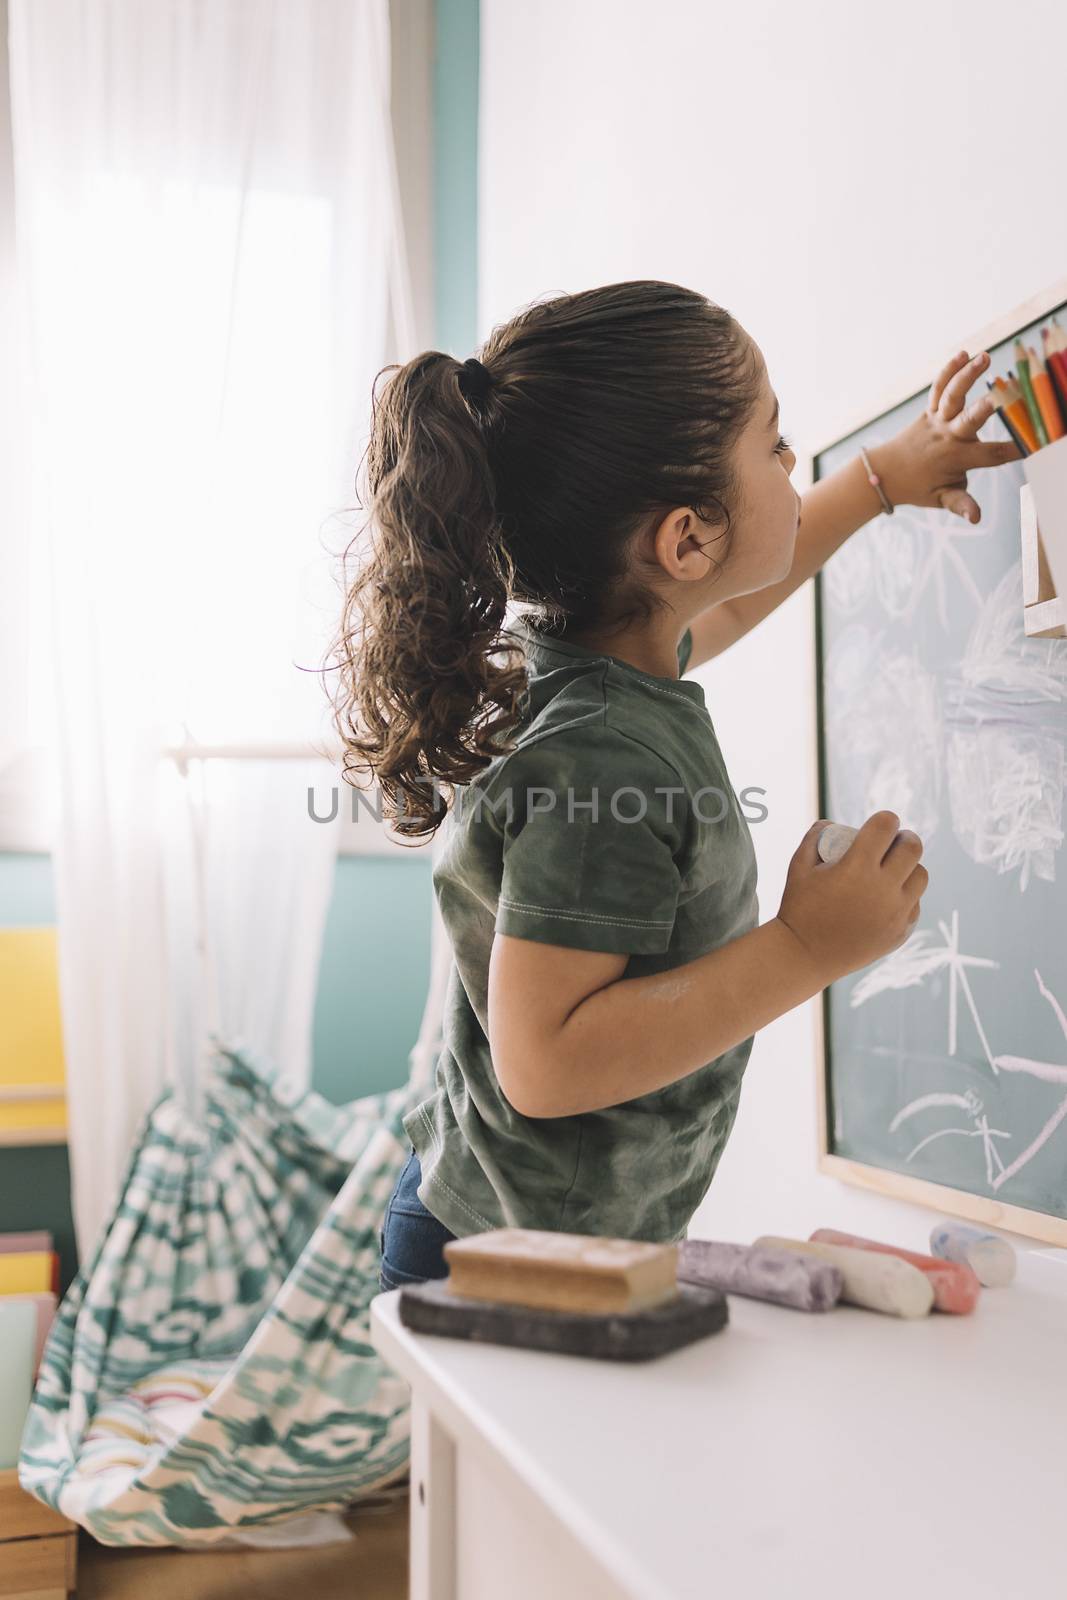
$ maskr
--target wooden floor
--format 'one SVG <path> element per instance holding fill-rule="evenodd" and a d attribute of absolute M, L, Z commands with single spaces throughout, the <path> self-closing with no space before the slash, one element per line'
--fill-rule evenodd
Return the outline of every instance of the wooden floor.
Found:
<path fill-rule="evenodd" d="M 300 1600 L 408 1600 L 408 1496 L 377 1504 L 372 1498 L 351 1509 L 343 1518 L 356 1537 L 350 1542 L 313 1549 L 200 1551 L 124 1549 L 100 1545 L 83 1530 L 79 1530 L 76 1600 L 198 1600 Z"/>

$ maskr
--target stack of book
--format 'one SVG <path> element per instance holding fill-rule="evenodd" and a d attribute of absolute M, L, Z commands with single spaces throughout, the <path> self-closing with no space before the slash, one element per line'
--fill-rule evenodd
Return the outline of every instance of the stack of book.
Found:
<path fill-rule="evenodd" d="M 0 1234 L 0 1368 L 0 1470 L 15 1467 L 20 1440 L 46 1340 L 58 1306 L 59 1260 L 50 1232 L 43 1231 Z"/>

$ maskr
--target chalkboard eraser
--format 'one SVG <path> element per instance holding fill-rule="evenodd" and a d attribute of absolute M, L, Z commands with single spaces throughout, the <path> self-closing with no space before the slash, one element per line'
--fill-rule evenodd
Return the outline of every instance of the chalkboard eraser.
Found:
<path fill-rule="evenodd" d="M 951 1261 L 965 1263 L 971 1267 L 983 1285 L 988 1287 L 1005 1286 L 1015 1278 L 1017 1264 L 1015 1251 L 1010 1242 L 991 1232 L 956 1221 L 945 1221 L 935 1225 L 931 1231 L 930 1242 L 932 1255 Z"/>
<path fill-rule="evenodd" d="M 817 847 L 819 855 L 825 863 L 832 864 L 843 856 L 858 833 L 857 829 L 846 824 L 830 823 L 819 834 Z"/>
<path fill-rule="evenodd" d="M 446 1280 L 434 1279 L 401 1287 L 397 1311 L 402 1324 L 416 1332 L 577 1356 L 625 1361 L 641 1361 L 667 1354 L 727 1328 L 729 1320 L 728 1299 L 721 1290 L 680 1282 L 674 1299 L 628 1313 L 575 1311 L 457 1296 Z"/>

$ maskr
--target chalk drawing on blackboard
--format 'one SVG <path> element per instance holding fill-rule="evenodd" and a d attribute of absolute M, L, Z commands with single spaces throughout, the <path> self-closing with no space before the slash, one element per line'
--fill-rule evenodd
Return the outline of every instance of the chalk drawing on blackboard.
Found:
<path fill-rule="evenodd" d="M 1018 872 L 1018 890 L 1025 893 L 1032 874 L 1048 883 L 1055 880 L 1055 856 L 1063 842 L 1062 813 L 1064 773 L 1064 746 L 1059 740 L 1016 728 L 986 727 L 951 734 L 946 749 L 948 788 L 953 830 L 962 847 L 976 864 L 1002 873 Z"/>
<path fill-rule="evenodd" d="M 1055 881 L 1055 857 L 1063 842 L 1063 794 L 1067 766 L 1062 719 L 1048 714 L 1067 697 L 1067 649 L 1055 650 L 1058 640 L 1029 638 L 1019 629 L 1022 601 L 1021 563 L 1015 561 L 989 595 L 971 631 L 956 674 L 947 681 L 944 719 L 948 734 L 945 754 L 950 816 L 955 837 L 972 860 L 1001 874 L 1019 871 L 1018 891 L 1025 892 L 1032 874 L 1048 882 Z"/>
<path fill-rule="evenodd" d="M 948 1056 L 957 1055 L 958 996 L 961 991 L 974 1023 L 987 1063 L 996 1077 L 1003 1073 L 1022 1073 L 1043 1081 L 1067 1085 L 1067 1064 L 993 1052 L 967 975 L 966 968 L 998 968 L 1000 963 L 989 958 L 965 954 L 960 949 L 958 910 L 952 911 L 951 928 L 940 918 L 937 924 L 945 943 L 930 947 L 926 941 L 933 936 L 929 929 L 916 929 L 902 945 L 878 963 L 852 988 L 850 1006 L 862 1005 L 878 994 L 923 983 L 934 973 L 949 969 Z M 1008 1181 L 1038 1153 L 1067 1116 L 1066 1095 L 1033 1139 L 1007 1167 L 1003 1164 L 994 1141 L 1013 1137 L 1007 1130 L 990 1128 L 981 1097 L 971 1089 L 961 1094 L 946 1090 L 933 1090 L 912 1100 L 898 1110 L 887 1127 L 894 1134 L 907 1119 L 927 1111 L 955 1105 L 969 1114 L 973 1126 L 941 1128 L 919 1141 L 905 1159 L 909 1162 L 934 1139 L 951 1135 L 981 1138 L 984 1147 L 987 1181 L 995 1191 Z M 1067 1014 L 1035 967 L 1034 976 L 1040 992 L 1051 1007 L 1063 1035 L 1067 1054 Z"/>
<path fill-rule="evenodd" d="M 925 669 L 914 652 L 887 651 L 884 634 L 855 623 L 846 627 L 830 652 L 826 664 L 829 734 L 838 747 L 849 749 L 849 762 L 833 780 L 834 816 L 857 827 L 877 810 L 889 809 L 899 815 L 901 826 L 915 831 L 924 841 L 932 837 L 938 826 L 943 775 L 943 734 L 939 693 L 934 675 Z"/>
<path fill-rule="evenodd" d="M 914 935 L 874 973 L 869 967 L 830 987 L 827 997 L 822 1134 L 827 1170 L 929 1202 L 929 1182 L 973 1199 L 966 1214 L 1020 1229 L 1067 1243 L 1067 1090 L 1067 1041 L 1035 979 L 1035 970 L 1067 1010 L 1067 945 L 1063 936 L 1067 870 L 1067 640 L 1027 637 L 1023 625 L 1019 489 L 1026 479 L 1021 462 L 989 471 L 968 471 L 967 487 L 982 509 L 974 525 L 937 508 L 898 507 L 893 517 L 872 519 L 842 544 L 816 577 L 819 605 L 820 810 L 859 828 L 876 809 L 892 809 L 923 838 L 931 882 Z M 869 448 L 921 415 L 926 396 L 918 393 L 816 456 L 814 477 L 822 479 L 848 463 L 861 439 Z M 939 744 L 912 761 L 913 742 L 925 722 L 939 730 Z M 884 676 L 886 660 L 911 653 L 914 671 Z M 991 418 L 980 437 L 1003 439 L 1000 419 Z M 990 353 L 1007 370 L 1010 341 Z"/>
<path fill-rule="evenodd" d="M 957 1041 L 958 996 L 961 989 L 982 1044 L 988 1063 L 996 1075 L 995 1057 L 986 1036 L 967 974 L 966 968 L 998 968 L 1000 963 L 989 958 L 965 954 L 960 950 L 958 911 L 954 910 L 950 929 L 940 918 L 937 924 L 945 943 L 927 948 L 926 939 L 934 937 L 929 929 L 915 929 L 903 944 L 879 962 L 855 984 L 850 995 L 850 1006 L 854 1008 L 886 990 L 903 988 L 923 983 L 930 976 L 947 968 L 950 974 L 948 1030 L 948 1054 L 955 1057 Z"/>
<path fill-rule="evenodd" d="M 910 506 L 896 510 L 891 518 L 881 514 L 869 524 L 867 532 L 874 558 L 876 591 L 883 609 L 892 620 L 910 622 L 930 585 L 934 590 L 937 614 L 943 629 L 949 629 L 947 582 L 951 576 L 963 588 L 976 610 L 981 608 L 985 600 L 957 543 L 984 539 L 989 535 L 986 525 L 968 523 L 951 512 Z"/>
<path fill-rule="evenodd" d="M 1038 1153 L 1067 1115 L 1067 1095 L 1052 1114 L 1036 1137 L 994 1181 L 993 1187 L 998 1188 L 1012 1177 Z M 1023 1057 L 1009 1056 L 997 1056 L 998 1067 L 1006 1071 L 1021 1071 L 1046 1081 L 1067 1082 L 1067 1064 L 1042 1062 Z M 1039 972 L 1035 967 L 1034 975 L 1041 993 L 1051 1007 L 1060 1027 L 1067 1049 L 1067 1018 L 1060 1003 L 1044 983 Z"/>
<path fill-rule="evenodd" d="M 849 615 L 868 601 L 873 581 L 873 554 L 869 539 L 853 537 L 840 547 L 823 569 L 823 577 L 832 602 L 841 614 Z"/>
<path fill-rule="evenodd" d="M 895 621 L 911 622 L 929 587 L 934 591 L 937 616 L 944 631 L 949 629 L 949 586 L 961 588 L 975 608 L 982 608 L 983 596 L 961 546 L 975 546 L 1001 524 L 1001 499 L 1007 491 L 1016 497 L 1023 474 L 1021 466 L 1011 482 L 1003 470 L 980 469 L 970 475 L 969 490 L 982 509 L 983 519 L 974 525 L 943 509 L 902 504 L 890 517 L 881 514 L 867 524 L 862 537 L 849 540 L 822 569 L 832 602 L 846 615 L 859 608 L 869 594 L 871 566 L 878 599 L 887 616 Z M 1005 433 L 995 418 L 977 433 L 980 440 L 1002 440 Z"/>
<path fill-rule="evenodd" d="M 960 660 L 958 675 L 952 681 L 956 695 L 968 688 L 987 691 L 987 709 L 1016 716 L 1036 712 L 1067 699 L 1067 643 L 1056 638 L 1036 638 L 1026 635 L 1019 622 L 1023 600 L 1021 557 L 1010 564 L 984 603 L 973 626 Z"/>
<path fill-rule="evenodd" d="M 968 1128 L 949 1127 L 939 1129 L 923 1138 L 904 1158 L 910 1163 L 925 1146 L 943 1137 L 958 1136 L 982 1139 L 986 1165 L 986 1179 L 992 1185 L 995 1181 L 994 1167 L 1004 1171 L 1004 1165 L 994 1143 L 995 1138 L 1010 1138 L 1011 1134 L 1006 1130 L 990 1128 L 982 1099 L 973 1090 L 969 1089 L 962 1094 L 939 1092 L 920 1096 L 901 1109 L 889 1124 L 889 1131 L 895 1133 L 905 1120 L 926 1110 L 948 1106 L 958 1106 L 972 1117 L 975 1126 Z"/>

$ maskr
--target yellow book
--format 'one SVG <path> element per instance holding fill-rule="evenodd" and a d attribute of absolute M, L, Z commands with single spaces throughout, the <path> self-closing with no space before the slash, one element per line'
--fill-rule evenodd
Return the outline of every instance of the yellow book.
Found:
<path fill-rule="evenodd" d="M 52 1290 L 52 1258 L 48 1252 L 23 1252 L 0 1253 L 0 1295 L 31 1293 Z"/>
<path fill-rule="evenodd" d="M 0 1146 L 66 1140 L 65 1078 L 58 982 L 57 933 L 55 926 L 0 928 Z"/>

